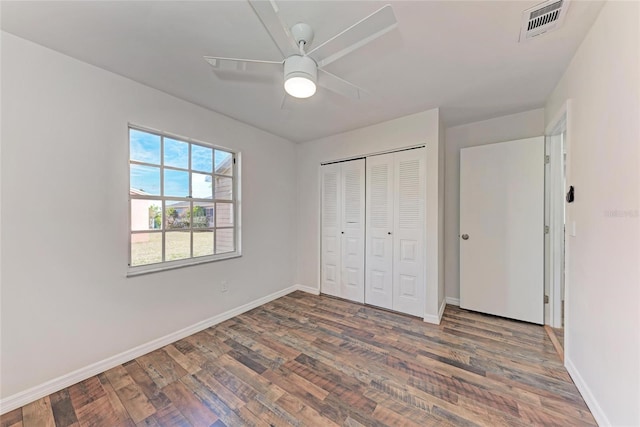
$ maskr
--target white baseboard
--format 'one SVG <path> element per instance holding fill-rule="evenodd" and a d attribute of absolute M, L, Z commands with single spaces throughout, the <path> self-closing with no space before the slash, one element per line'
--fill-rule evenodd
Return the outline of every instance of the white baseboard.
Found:
<path fill-rule="evenodd" d="M 315 295 L 319 295 L 320 294 L 320 290 L 319 289 L 308 286 L 297 284 L 293 286 L 295 289 Z"/>
<path fill-rule="evenodd" d="M 443 313 L 445 309 L 446 305 L 446 301 L 444 300 L 443 300 L 439 308 L 438 313 L 437 315 L 433 315 L 429 314 L 425 315 L 423 319 L 424 321 L 425 322 L 434 324 L 439 325 L 441 321 Z"/>
<path fill-rule="evenodd" d="M 571 360 L 565 355 L 565 366 L 572 379 L 596 421 L 599 426 L 610 426 L 612 425 L 602 409 L 593 395 L 590 389 Z"/>
<path fill-rule="evenodd" d="M 439 309 L 439 313 L 438 314 L 439 320 L 438 324 L 440 323 L 444 313 L 446 306 L 446 298 L 443 300 Z"/>
<path fill-rule="evenodd" d="M 424 321 L 425 322 L 437 325 L 441 324 L 437 315 L 425 315 L 423 319 Z"/>
<path fill-rule="evenodd" d="M 445 298 L 446 304 L 448 304 L 456 306 L 460 306 L 460 300 L 459 298 L 447 297 Z"/>
<path fill-rule="evenodd" d="M 310 288 L 298 285 L 294 285 L 225 312 L 199 322 L 195 324 L 151 341 L 98 362 L 92 364 L 15 394 L 0 400 L 0 414 L 6 413 L 27 404 L 98 374 L 160 348 L 248 311 L 288 294 L 296 290 L 301 290 L 312 293 L 317 292 Z"/>

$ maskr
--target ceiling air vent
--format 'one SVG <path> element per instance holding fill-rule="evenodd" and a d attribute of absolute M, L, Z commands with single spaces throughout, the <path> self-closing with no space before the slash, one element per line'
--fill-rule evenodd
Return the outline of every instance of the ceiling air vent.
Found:
<path fill-rule="evenodd" d="M 563 21 L 568 7 L 568 0 L 549 0 L 523 12 L 522 19 L 522 23 L 519 41 L 523 42 L 553 30 L 559 28 Z"/>

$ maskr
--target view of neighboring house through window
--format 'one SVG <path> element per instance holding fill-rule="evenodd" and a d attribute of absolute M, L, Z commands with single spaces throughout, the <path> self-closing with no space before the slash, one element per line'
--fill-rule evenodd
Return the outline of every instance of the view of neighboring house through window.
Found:
<path fill-rule="evenodd" d="M 236 251 L 236 219 L 235 154 L 230 151 L 135 128 L 129 128 L 130 157 L 130 267 L 162 263 L 183 264 L 178 261 L 198 258 L 202 260 L 224 258 Z"/>

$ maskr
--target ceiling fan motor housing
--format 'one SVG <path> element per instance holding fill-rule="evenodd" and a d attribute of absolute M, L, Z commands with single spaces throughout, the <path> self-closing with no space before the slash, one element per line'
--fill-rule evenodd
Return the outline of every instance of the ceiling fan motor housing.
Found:
<path fill-rule="evenodd" d="M 317 66 L 314 60 L 307 56 L 294 55 L 287 58 L 284 63 L 284 81 L 294 77 L 302 77 L 310 80 L 316 83 L 317 81 Z"/>
<path fill-rule="evenodd" d="M 284 63 L 284 86 L 285 90 L 288 94 L 297 98 L 307 98 L 316 93 L 317 71 L 317 66 L 314 60 L 306 56 L 293 55 L 287 58 Z"/>

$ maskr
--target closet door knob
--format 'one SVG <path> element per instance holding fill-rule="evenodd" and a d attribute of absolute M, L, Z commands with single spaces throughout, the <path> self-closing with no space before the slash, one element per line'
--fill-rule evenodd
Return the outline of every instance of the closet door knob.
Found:
<path fill-rule="evenodd" d="M 389 232 L 388 231 L 388 235 L 391 235 L 393 233 Z"/>
<path fill-rule="evenodd" d="M 342 231 L 341 234 L 344 234 L 344 231 Z"/>

